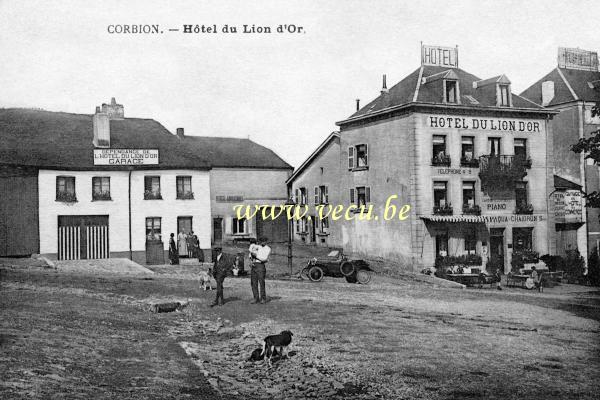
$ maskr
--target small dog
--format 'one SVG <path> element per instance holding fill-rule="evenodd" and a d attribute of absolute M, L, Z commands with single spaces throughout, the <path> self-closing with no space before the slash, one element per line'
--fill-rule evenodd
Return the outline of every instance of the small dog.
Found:
<path fill-rule="evenodd" d="M 272 365 L 271 358 L 278 352 L 281 357 L 284 357 L 283 349 L 291 343 L 293 334 L 290 330 L 284 330 L 280 334 L 267 336 L 264 340 L 264 343 L 261 355 L 260 356 L 268 359 L 270 365 Z"/>
<path fill-rule="evenodd" d="M 206 291 L 207 290 L 212 290 L 216 288 L 216 281 L 213 276 L 212 272 L 212 268 L 207 271 L 201 271 L 199 276 L 200 286 L 202 288 Z"/>
<path fill-rule="evenodd" d="M 247 361 L 252 361 L 254 362 L 263 360 L 265 356 L 263 353 L 263 348 L 259 347 L 254 350 L 253 351 Z M 276 357 L 280 356 L 279 352 L 275 349 L 273 352 L 272 357 Z"/>

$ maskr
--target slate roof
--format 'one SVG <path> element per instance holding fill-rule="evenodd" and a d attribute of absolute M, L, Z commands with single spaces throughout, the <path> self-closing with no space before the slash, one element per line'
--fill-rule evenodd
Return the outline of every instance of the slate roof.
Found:
<path fill-rule="evenodd" d="M 81 170 L 111 170 L 128 169 L 128 166 L 94 166 L 93 161 L 93 132 L 92 115 L 76 114 L 29 109 L 0 109 L 0 164 L 28 166 L 50 169 Z M 151 119 L 127 118 L 121 120 L 110 120 L 111 148 L 120 149 L 159 149 L 159 165 L 134 166 L 135 169 L 207 169 L 215 167 L 293 168 L 272 151 L 247 139 L 208 137 L 187 137 L 183 140 L 170 132 L 158 122 Z"/>
<path fill-rule="evenodd" d="M 429 105 L 427 104 L 442 105 L 449 107 L 462 108 L 466 107 L 478 109 L 492 108 L 496 110 L 503 109 L 503 110 L 520 109 L 538 110 L 544 112 L 542 107 L 516 94 L 512 94 L 513 107 L 496 107 L 495 89 L 491 95 L 488 87 L 473 88 L 473 82 L 483 81 L 479 78 L 459 68 L 451 68 L 435 66 L 422 66 L 391 87 L 387 93 L 383 93 L 345 120 L 337 124 L 342 124 L 350 120 L 366 117 L 372 114 L 403 105 L 416 104 Z M 433 79 L 429 82 L 422 84 L 422 78 L 431 77 L 435 74 L 453 73 L 459 82 L 460 104 L 447 104 L 443 102 L 443 79 Z M 504 76 L 496 77 L 485 80 L 496 79 Z"/>
<path fill-rule="evenodd" d="M 339 132 L 335 131 L 330 133 L 327 137 L 311 154 L 293 173 L 287 180 L 286 183 L 290 184 L 314 161 L 319 154 L 328 147 L 329 143 L 333 141 L 334 139 L 339 141 L 340 137 Z"/>
<path fill-rule="evenodd" d="M 282 169 L 293 169 L 293 167 L 286 162 L 273 151 L 248 139 L 241 138 L 219 137 L 191 136 L 184 136 L 181 142 L 192 151 L 199 156 L 205 159 L 212 167 Z"/>
<path fill-rule="evenodd" d="M 582 100 L 592 102 L 600 101 L 600 91 L 590 87 L 589 83 L 600 80 L 600 72 L 561 68 L 556 67 L 542 78 L 521 93 L 521 96 L 525 97 L 539 104 L 542 104 L 542 82 L 547 81 L 554 81 L 555 96 L 547 106 L 551 106 L 578 100 Z"/>

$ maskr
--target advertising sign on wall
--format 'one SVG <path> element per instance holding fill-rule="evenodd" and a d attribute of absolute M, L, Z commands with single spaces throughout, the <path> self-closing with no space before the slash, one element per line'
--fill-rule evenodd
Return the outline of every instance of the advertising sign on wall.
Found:
<path fill-rule="evenodd" d="M 94 149 L 94 165 L 155 165 L 159 163 L 159 154 L 158 149 Z"/>

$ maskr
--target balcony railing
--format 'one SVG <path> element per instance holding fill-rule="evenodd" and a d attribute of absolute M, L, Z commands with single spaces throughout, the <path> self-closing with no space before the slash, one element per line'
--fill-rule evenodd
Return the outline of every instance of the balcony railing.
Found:
<path fill-rule="evenodd" d="M 514 187 L 514 183 L 523 179 L 527 173 L 526 171 L 527 165 L 531 165 L 531 160 L 521 156 L 503 155 L 485 155 L 480 157 L 480 170 L 479 175 L 483 189 L 491 186 L 509 188 Z"/>
<path fill-rule="evenodd" d="M 460 165 L 463 167 L 478 168 L 479 166 L 479 159 L 475 158 L 466 158 L 462 157 L 461 160 Z"/>
<path fill-rule="evenodd" d="M 433 157 L 432 160 L 432 165 L 435 166 L 443 166 L 450 167 L 451 165 L 451 159 L 449 155 L 441 154 L 438 155 Z"/>
<path fill-rule="evenodd" d="M 516 214 L 524 214 L 529 215 L 533 214 L 534 209 L 532 205 L 530 204 L 522 203 L 518 205 L 517 204 L 515 211 Z"/>
<path fill-rule="evenodd" d="M 473 205 L 471 206 L 467 204 L 466 204 L 464 205 L 463 206 L 463 214 L 472 215 L 480 215 L 481 213 L 481 209 L 479 205 Z"/>
<path fill-rule="evenodd" d="M 437 215 L 452 215 L 453 213 L 453 209 L 450 203 L 446 205 L 444 205 L 434 206 L 433 212 Z"/>

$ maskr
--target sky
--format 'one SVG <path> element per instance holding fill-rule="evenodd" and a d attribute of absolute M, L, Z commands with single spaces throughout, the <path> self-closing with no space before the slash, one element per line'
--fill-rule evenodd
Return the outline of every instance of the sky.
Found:
<path fill-rule="evenodd" d="M 0 107 L 32 107 L 55 111 L 92 114 L 97 106 L 114 98 L 125 107 L 125 116 L 156 119 L 172 132 L 183 126 L 187 135 L 247 137 L 272 149 L 294 167 L 299 166 L 336 127 L 335 122 L 349 117 L 355 110 L 356 98 L 364 105 L 379 94 L 383 73 L 390 87 L 420 66 L 420 44 L 459 47 L 459 67 L 481 78 L 505 74 L 512 82 L 513 92 L 519 93 L 555 67 L 558 47 L 576 47 L 597 52 L 600 46 L 599 1 L 374 1 L 233 1 L 131 1 L 105 0 L 98 2 L 0 0 Z M 109 25 L 158 24 L 163 34 L 109 34 Z M 198 25 L 237 26 L 238 33 L 182 33 L 184 24 Z M 243 34 L 241 30 L 243 24 L 272 27 L 271 34 Z M 303 33 L 276 33 L 279 24 L 302 26 Z"/>

